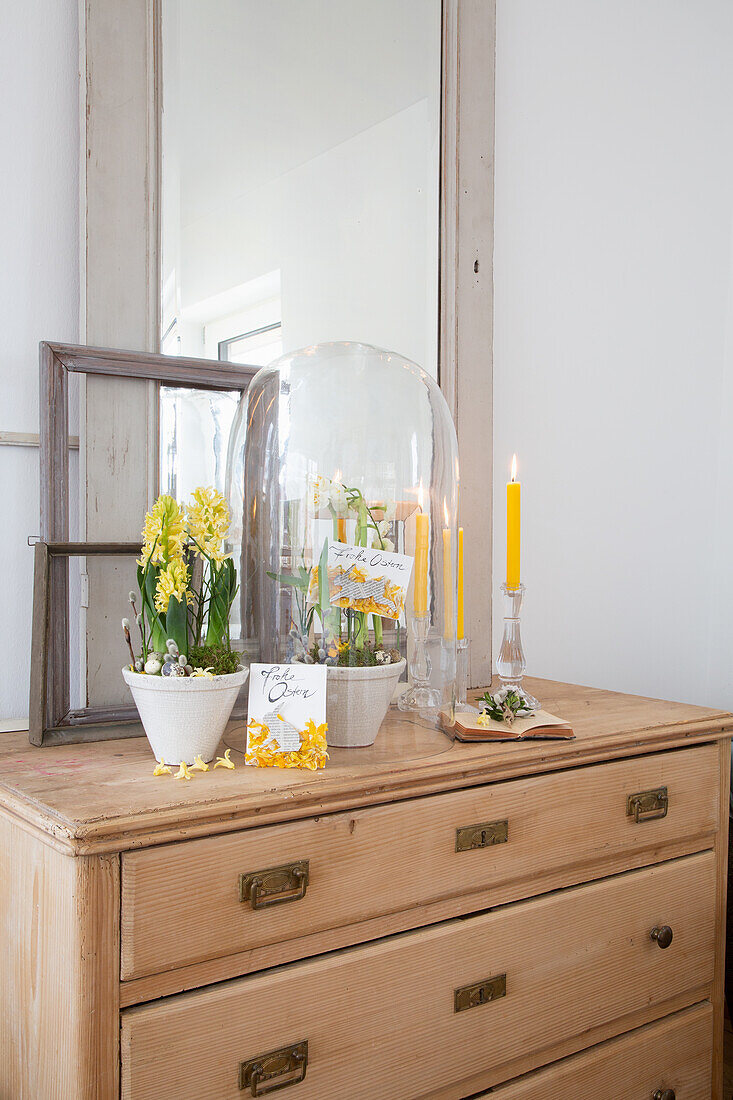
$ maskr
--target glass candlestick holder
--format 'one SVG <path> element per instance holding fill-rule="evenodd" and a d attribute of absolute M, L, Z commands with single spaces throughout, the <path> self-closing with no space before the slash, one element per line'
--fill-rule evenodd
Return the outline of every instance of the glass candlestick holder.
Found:
<path fill-rule="evenodd" d="M 441 705 L 441 692 L 430 685 L 430 679 L 432 664 L 428 651 L 427 643 L 430 624 L 428 616 L 412 616 L 412 653 L 409 663 L 411 685 L 398 699 L 398 708 L 403 711 L 437 711 Z"/>
<path fill-rule="evenodd" d="M 525 588 L 523 584 L 511 588 L 503 583 L 501 590 L 504 596 L 504 625 L 502 641 L 496 661 L 496 668 L 502 687 L 516 690 L 522 693 L 527 702 L 532 709 L 539 709 L 540 702 L 523 687 L 523 677 L 526 665 L 521 637 L 520 614 Z"/>
<path fill-rule="evenodd" d="M 455 710 L 458 712 L 478 714 L 478 708 L 467 702 L 467 689 L 469 677 L 469 641 L 466 637 L 457 639 L 456 664 L 456 695 Z"/>

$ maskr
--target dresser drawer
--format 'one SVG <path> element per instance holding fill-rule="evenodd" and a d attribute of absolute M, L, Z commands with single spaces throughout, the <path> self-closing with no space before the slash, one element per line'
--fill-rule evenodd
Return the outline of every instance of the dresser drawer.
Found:
<path fill-rule="evenodd" d="M 676 1100 L 709 1100 L 712 1094 L 713 1012 L 712 1005 L 706 1002 L 607 1042 L 483 1094 L 492 1100 L 629 1100 L 633 1097 L 649 1100 L 656 1094 L 672 1089 Z"/>
<path fill-rule="evenodd" d="M 552 1057 L 552 1048 L 575 1037 L 580 1050 L 592 1030 L 619 1022 L 618 1031 L 634 1026 L 633 1016 L 680 996 L 695 1004 L 708 995 L 713 978 L 715 862 L 711 851 L 520 903 L 286 966 L 122 1012 L 122 1079 L 124 1100 L 233 1100 L 240 1097 L 239 1067 L 281 1048 L 307 1042 L 306 1078 L 291 1087 L 296 1100 L 406 1100 L 431 1094 L 457 1096 L 507 1078 L 501 1067 L 537 1051 L 536 1065 Z M 650 929 L 663 923 L 673 928 L 673 942 L 663 951 L 650 937 Z M 495 999 L 465 989 L 491 978 Z"/>
<path fill-rule="evenodd" d="M 408 913 L 403 928 L 520 898 L 636 865 L 652 850 L 656 859 L 667 844 L 696 843 L 716 830 L 718 817 L 718 755 L 712 744 L 433 796 L 122 854 L 122 979 L 131 979 L 270 945 L 396 913 Z M 627 796 L 664 786 L 668 789 L 668 812 L 638 822 L 627 813 Z M 270 869 L 295 865 L 296 872 L 306 867 L 308 880 L 282 872 L 267 876 Z M 269 954 L 267 965 L 299 956 L 292 946 L 288 952 Z M 440 910 L 429 913 L 419 907 L 440 902 Z M 269 895 L 258 886 L 252 895 L 252 877 L 258 877 Z M 394 929 L 372 929 L 362 940 Z M 474 826 L 461 836 L 457 842 L 457 829 Z"/>

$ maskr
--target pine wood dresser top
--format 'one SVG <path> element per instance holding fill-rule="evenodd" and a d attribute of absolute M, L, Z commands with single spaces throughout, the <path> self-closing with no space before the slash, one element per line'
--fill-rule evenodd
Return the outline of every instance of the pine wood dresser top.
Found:
<path fill-rule="evenodd" d="M 570 721 L 577 737 L 573 741 L 484 744 L 453 743 L 442 733 L 393 709 L 373 748 L 354 750 L 332 749 L 329 765 L 319 772 L 241 767 L 244 725 L 232 722 L 223 743 L 233 748 L 237 770 L 216 769 L 185 783 L 170 776 L 152 777 L 153 757 L 144 737 L 49 748 L 31 748 L 24 733 L 0 735 L 0 807 L 25 827 L 42 832 L 49 843 L 77 855 L 119 851 L 183 838 L 223 832 L 422 795 L 728 737 L 733 733 L 733 715 L 724 711 L 530 678 L 527 683 L 546 709 Z"/>

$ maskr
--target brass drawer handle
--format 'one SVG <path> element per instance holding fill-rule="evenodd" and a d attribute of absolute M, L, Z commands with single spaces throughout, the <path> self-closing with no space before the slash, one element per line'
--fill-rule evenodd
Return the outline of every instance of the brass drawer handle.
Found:
<path fill-rule="evenodd" d="M 239 894 L 241 902 L 249 902 L 254 910 L 261 910 L 281 903 L 299 900 L 305 897 L 309 879 L 309 860 L 300 860 L 287 865 L 241 874 L 239 880 Z"/>
<path fill-rule="evenodd" d="M 676 1092 L 672 1089 L 657 1089 L 652 1096 L 652 1100 L 676 1100 Z"/>
<path fill-rule="evenodd" d="M 481 823 L 456 829 L 456 841 L 455 848 L 456 852 L 461 852 L 480 849 L 508 842 L 508 820 Z"/>
<path fill-rule="evenodd" d="M 249 1089 L 252 1097 L 260 1097 L 298 1083 L 305 1079 L 308 1060 L 308 1040 L 259 1055 L 239 1064 L 239 1090 Z M 265 1083 L 272 1080 L 272 1084 Z M 288 1079 L 282 1080 L 286 1075 Z"/>
<path fill-rule="evenodd" d="M 642 823 L 646 821 L 663 818 L 667 815 L 669 800 L 668 791 L 666 785 L 657 788 L 628 795 L 627 800 L 626 815 L 634 818 L 636 823 Z"/>
<path fill-rule="evenodd" d="M 652 928 L 650 935 L 650 939 L 656 942 L 660 948 L 665 949 L 669 947 L 673 939 L 673 932 L 670 926 L 665 925 Z"/>
<path fill-rule="evenodd" d="M 454 1012 L 457 1013 L 486 1004 L 506 996 L 506 974 L 502 973 L 482 981 L 454 989 Z"/>

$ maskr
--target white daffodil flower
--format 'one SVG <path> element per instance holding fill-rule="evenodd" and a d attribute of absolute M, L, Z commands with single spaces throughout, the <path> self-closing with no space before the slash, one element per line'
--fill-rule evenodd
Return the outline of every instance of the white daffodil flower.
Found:
<path fill-rule="evenodd" d="M 331 485 L 330 480 L 320 475 L 316 475 L 309 478 L 308 483 L 306 501 L 307 512 L 314 517 L 320 510 L 327 500 Z"/>
<path fill-rule="evenodd" d="M 336 482 L 331 482 L 328 494 L 329 503 L 337 516 L 342 517 L 347 515 L 349 510 L 348 501 L 346 491 L 343 485 Z"/>

